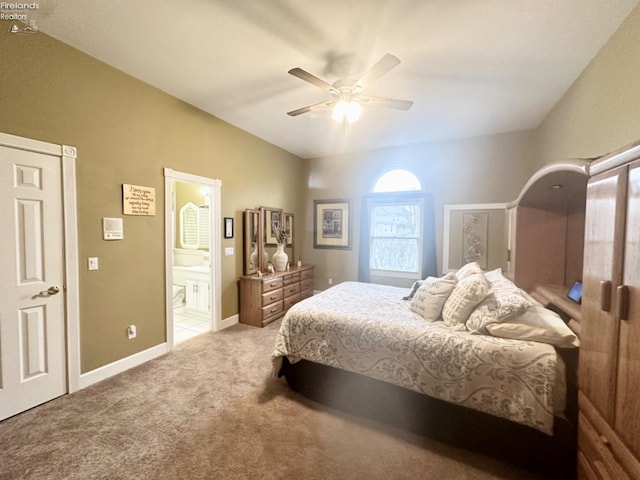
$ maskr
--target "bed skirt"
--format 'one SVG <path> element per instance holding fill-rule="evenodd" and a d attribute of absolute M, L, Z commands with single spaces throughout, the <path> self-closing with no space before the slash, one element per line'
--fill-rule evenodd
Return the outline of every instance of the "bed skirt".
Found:
<path fill-rule="evenodd" d="M 304 360 L 291 364 L 285 356 L 280 374 L 284 376 L 292 389 L 311 399 L 346 412 L 381 421 L 456 447 L 491 456 L 495 458 L 545 474 L 546 478 L 570 479 L 575 477 L 576 453 L 576 424 L 563 417 L 554 417 L 554 436 L 549 436 L 539 431 L 504 419 L 432 398 L 392 384 L 346 371 Z"/>

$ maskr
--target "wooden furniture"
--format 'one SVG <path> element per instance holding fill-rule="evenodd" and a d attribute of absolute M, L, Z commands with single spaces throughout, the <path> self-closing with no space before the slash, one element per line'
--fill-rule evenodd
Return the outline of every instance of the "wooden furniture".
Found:
<path fill-rule="evenodd" d="M 297 262 L 295 255 L 295 214 L 285 212 L 281 209 L 262 206 L 255 209 L 246 209 L 244 213 L 244 275 L 251 275 L 260 271 L 265 274 L 268 270 L 268 265 L 277 249 L 276 240 L 273 235 L 275 228 L 285 227 L 288 236 L 285 251 L 288 255 L 290 264 L 295 266 Z"/>
<path fill-rule="evenodd" d="M 287 271 L 266 275 L 260 275 L 244 276 L 240 278 L 240 322 L 258 327 L 262 327 L 283 316 L 290 307 L 299 301 L 313 295 L 313 266 L 292 267 Z"/>
<path fill-rule="evenodd" d="M 508 265 L 507 276 L 521 288 L 530 291 L 537 285 L 554 285 L 561 288 L 568 288 L 576 281 L 582 279 L 582 270 L 584 235 L 585 194 L 588 177 L 589 160 L 570 160 L 547 165 L 534 174 L 523 188 L 517 200 L 507 205 L 508 223 Z"/>
<path fill-rule="evenodd" d="M 640 479 L 640 333 L 640 142 L 598 159 L 590 167 L 591 178 L 587 190 L 580 362 L 579 369 L 579 402 L 578 477 L 588 479 Z"/>

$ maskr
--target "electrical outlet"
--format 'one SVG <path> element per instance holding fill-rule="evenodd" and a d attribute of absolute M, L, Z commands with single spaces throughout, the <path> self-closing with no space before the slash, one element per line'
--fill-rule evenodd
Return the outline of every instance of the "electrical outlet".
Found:
<path fill-rule="evenodd" d="M 328 278 L 328 283 L 330 286 L 333 285 L 333 280 L 330 276 L 330 278 Z"/>
<path fill-rule="evenodd" d="M 130 325 L 127 329 L 127 331 L 128 339 L 132 339 L 136 337 L 137 334 L 136 327 L 135 325 Z"/>

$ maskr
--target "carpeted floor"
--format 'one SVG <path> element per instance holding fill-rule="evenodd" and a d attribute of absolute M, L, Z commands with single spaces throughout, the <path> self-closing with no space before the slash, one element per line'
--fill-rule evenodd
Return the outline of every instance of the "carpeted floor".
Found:
<path fill-rule="evenodd" d="M 321 479 L 436 479 L 440 480 L 513 479 L 525 480 L 544 478 L 495 460 L 448 446 L 384 424 L 340 412 L 311 401 L 290 390 L 285 381 L 271 377 L 270 354 L 280 321 L 263 329 L 238 325 L 217 333 L 207 333 L 185 342 L 167 355 L 71 395 L 64 396 L 0 423 L 0 479 Z"/>

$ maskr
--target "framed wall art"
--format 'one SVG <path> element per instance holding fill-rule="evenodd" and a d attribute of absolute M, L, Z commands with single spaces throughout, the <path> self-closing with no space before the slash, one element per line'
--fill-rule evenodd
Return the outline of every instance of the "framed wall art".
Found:
<path fill-rule="evenodd" d="M 469 262 L 476 262 L 485 270 L 500 267 L 506 269 L 506 238 L 505 234 L 506 222 L 506 204 L 502 203 L 493 204 L 472 204 L 444 205 L 443 263 L 442 268 L 443 273 L 454 271 Z"/>
<path fill-rule="evenodd" d="M 224 238 L 233 238 L 234 234 L 234 219 L 231 217 L 224 217 Z"/>
<path fill-rule="evenodd" d="M 350 200 L 314 200 L 314 248 L 345 249 L 351 249 L 350 210 Z"/>

